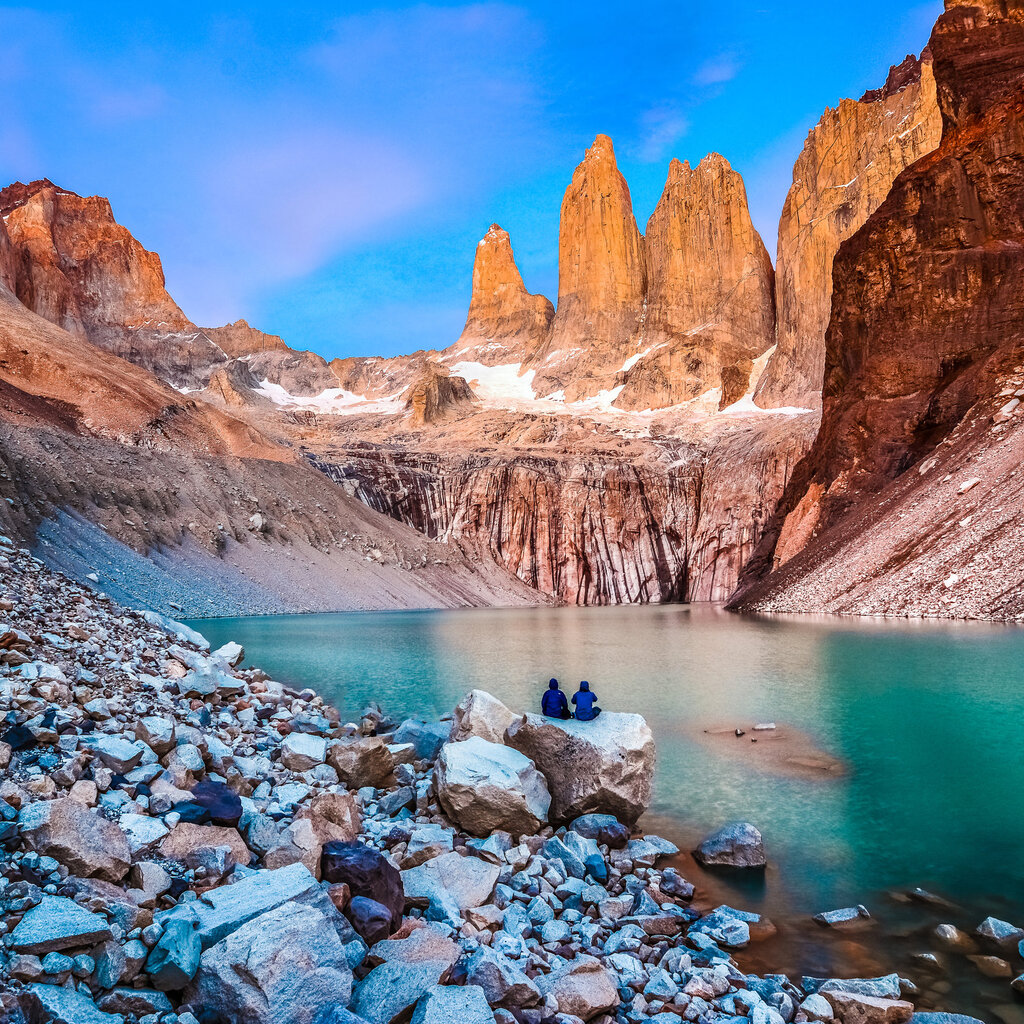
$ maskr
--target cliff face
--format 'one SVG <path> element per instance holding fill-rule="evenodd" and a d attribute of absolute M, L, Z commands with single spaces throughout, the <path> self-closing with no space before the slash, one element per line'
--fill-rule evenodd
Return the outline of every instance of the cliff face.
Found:
<path fill-rule="evenodd" d="M 221 349 L 227 356 L 235 358 L 252 353 L 274 351 L 288 351 L 288 347 L 279 336 L 268 334 L 252 327 L 242 318 L 233 323 L 220 327 L 203 329 L 203 333 Z"/>
<path fill-rule="evenodd" d="M 473 271 L 471 300 L 466 323 L 460 338 L 445 354 L 453 361 L 470 360 L 489 365 L 522 362 L 542 345 L 547 336 L 554 313 L 550 299 L 527 292 L 515 261 L 508 232 L 493 223 L 477 247 Z"/>
<path fill-rule="evenodd" d="M 883 205 L 841 249 L 834 265 L 835 291 L 827 342 L 822 430 L 779 510 L 777 541 L 767 542 L 754 569 L 767 569 L 767 555 L 794 559 L 786 571 L 755 590 L 747 601 L 787 602 L 787 594 L 806 594 L 806 576 L 814 571 L 843 594 L 860 584 L 860 600 L 881 602 L 880 590 L 902 609 L 943 587 L 951 602 L 962 593 L 965 613 L 986 614 L 1002 609 L 1008 592 L 1021 593 L 1020 557 L 992 562 L 992 552 L 1019 542 L 1018 459 L 1011 456 L 1012 439 L 1019 439 L 1020 397 L 1024 397 L 1024 292 L 1019 284 L 1024 273 L 1024 2 L 948 5 L 931 36 L 943 123 L 941 146 L 900 175 Z M 866 560 L 857 531 L 877 530 L 887 518 L 900 551 L 879 540 Z M 843 579 L 843 566 L 856 559 L 858 571 Z M 933 596 L 930 610 L 943 612 L 943 603 Z"/>
<path fill-rule="evenodd" d="M 617 167 L 612 142 L 607 136 L 598 135 L 574 174 L 562 202 L 559 241 L 559 292 L 550 338 L 535 357 L 538 396 L 563 390 L 568 401 L 593 395 L 606 382 L 610 388 L 615 370 L 626 355 L 643 313 L 647 279 L 643 241 L 634 217 L 628 185 Z"/>
<path fill-rule="evenodd" d="M 643 350 L 625 376 L 625 383 L 615 406 L 628 409 L 660 408 L 686 401 L 717 387 L 721 391 L 720 408 L 732 404 L 746 392 L 754 360 L 774 344 L 774 270 L 763 242 L 751 223 L 743 181 L 723 157 L 712 153 L 695 168 L 673 159 L 663 194 L 647 225 L 646 240 L 648 283 L 645 318 L 637 345 Z"/>
<path fill-rule="evenodd" d="M 776 269 L 778 318 L 777 347 L 758 385 L 754 401 L 765 408 L 792 406 L 816 407 L 820 401 L 825 359 L 824 337 L 831 310 L 833 261 L 840 244 L 856 232 L 883 201 L 899 172 L 939 145 L 941 123 L 931 62 L 910 57 L 900 66 L 892 68 L 885 88 L 867 93 L 860 101 L 845 99 L 836 108 L 827 110 L 809 136 L 794 167 L 793 180 L 780 220 Z"/>
<path fill-rule="evenodd" d="M 0 191 L 0 213 L 5 219 L 13 253 L 15 294 L 26 307 L 45 319 L 105 349 L 148 368 L 174 384 L 195 386 L 203 380 L 210 367 L 226 359 L 220 349 L 195 327 L 166 292 L 160 257 L 144 248 L 125 228 L 115 222 L 108 200 L 98 197 L 79 197 L 44 180 L 26 185 L 16 184 Z"/>
<path fill-rule="evenodd" d="M 496 563 L 532 587 L 565 603 L 598 604 L 727 599 L 791 473 L 810 443 L 814 424 L 741 427 L 703 445 L 667 439 L 657 445 L 588 440 L 585 430 L 559 436 L 570 428 L 538 420 L 530 425 L 487 425 L 510 440 L 509 450 L 474 453 L 442 436 L 416 449 L 401 444 L 358 441 L 312 458 L 316 466 L 372 507 L 436 539 L 455 542 Z M 491 431 L 473 430 L 475 437 Z"/>

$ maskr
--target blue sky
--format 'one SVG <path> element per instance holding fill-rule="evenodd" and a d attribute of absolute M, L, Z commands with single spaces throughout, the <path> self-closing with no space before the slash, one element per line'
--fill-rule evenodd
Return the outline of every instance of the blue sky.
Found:
<path fill-rule="evenodd" d="M 447 345 L 457 337 L 466 314 L 475 244 L 493 220 L 508 228 L 527 287 L 556 298 L 558 207 L 572 171 L 597 131 L 611 135 L 642 228 L 658 198 L 671 156 L 697 162 L 710 150 L 722 152 L 745 178 L 754 220 L 773 255 L 778 216 L 803 139 L 825 107 L 882 83 L 889 65 L 923 48 L 942 1 L 863 0 L 855 4 L 719 0 L 715 3 L 566 2 L 405 4 L 53 4 L 0 7 L 0 180 L 49 178 L 74 192 L 108 195 L 118 219 L 163 259 L 169 289 L 192 320 L 213 326 L 239 317 L 325 355 L 391 354 Z"/>

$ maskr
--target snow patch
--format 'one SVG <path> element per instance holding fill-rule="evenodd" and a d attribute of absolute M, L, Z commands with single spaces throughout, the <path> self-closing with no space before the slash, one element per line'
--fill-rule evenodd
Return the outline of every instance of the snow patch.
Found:
<path fill-rule="evenodd" d="M 393 413 L 401 410 L 401 392 L 378 399 L 373 399 L 363 395 L 359 395 L 342 388 L 328 389 L 315 396 L 294 396 L 281 385 L 264 379 L 255 391 L 268 399 L 278 406 L 292 410 L 311 411 L 328 414 L 347 415 L 369 413 Z"/>
<path fill-rule="evenodd" d="M 487 366 L 478 362 L 462 361 L 449 367 L 451 375 L 465 378 L 477 396 L 485 402 L 501 403 L 510 401 L 517 402 L 532 402 L 537 399 L 532 385 L 535 374 L 534 369 L 521 374 L 522 363 L 501 364 L 494 366 Z"/>

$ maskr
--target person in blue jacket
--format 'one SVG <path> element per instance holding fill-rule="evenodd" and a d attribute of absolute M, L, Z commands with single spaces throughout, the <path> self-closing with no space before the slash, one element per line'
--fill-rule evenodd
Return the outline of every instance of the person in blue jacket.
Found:
<path fill-rule="evenodd" d="M 549 682 L 548 690 L 544 692 L 542 699 L 542 712 L 544 716 L 561 719 L 571 719 L 571 715 L 565 695 L 559 688 L 558 679 L 552 678 Z"/>
<path fill-rule="evenodd" d="M 592 721 L 601 713 L 601 709 L 596 704 L 597 696 L 590 691 L 589 682 L 581 681 L 579 690 L 572 698 L 572 702 L 576 707 L 575 718 L 580 721 Z"/>

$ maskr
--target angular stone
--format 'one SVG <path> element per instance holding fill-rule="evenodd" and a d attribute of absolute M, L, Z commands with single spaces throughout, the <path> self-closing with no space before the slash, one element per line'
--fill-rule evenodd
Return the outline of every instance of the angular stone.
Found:
<path fill-rule="evenodd" d="M 887 999 L 850 992 L 823 990 L 822 993 L 832 1006 L 838 1018 L 845 1024 L 906 1024 L 912 1017 L 914 1009 L 910 1002 L 898 999 Z"/>
<path fill-rule="evenodd" d="M 54 951 L 92 945 L 113 938 L 107 919 L 98 914 L 93 913 L 66 897 L 44 894 L 39 904 L 27 911 L 11 934 L 11 947 L 18 953 L 44 954 Z"/>
<path fill-rule="evenodd" d="M 176 726 L 173 718 L 158 716 L 146 716 L 139 719 L 135 725 L 135 734 L 136 738 L 146 744 L 158 755 L 162 757 L 174 748 L 176 739 Z"/>
<path fill-rule="evenodd" d="M 429 722 L 411 719 L 402 723 L 394 734 L 394 744 L 412 744 L 417 759 L 431 761 L 435 760 L 443 744 L 448 741 L 451 730 L 451 722 L 433 721 Z"/>
<path fill-rule="evenodd" d="M 198 866 L 204 850 L 226 846 L 230 849 L 236 863 L 247 866 L 251 859 L 251 854 L 243 839 L 236 829 L 210 825 L 202 825 L 181 821 L 174 828 L 160 843 L 160 853 L 163 857 L 193 866 Z"/>
<path fill-rule="evenodd" d="M 342 782 L 352 790 L 368 786 L 379 787 L 391 776 L 395 766 L 394 757 L 380 737 L 361 737 L 330 744 L 326 757 L 327 763 L 334 768 Z"/>
<path fill-rule="evenodd" d="M 551 799 L 545 779 L 530 759 L 512 748 L 472 735 L 468 740 L 445 744 L 440 753 L 435 774 L 438 798 L 450 819 L 470 834 L 485 837 L 497 830 L 506 831 L 515 836 L 536 833 L 546 821 Z"/>
<path fill-rule="evenodd" d="M 280 747 L 282 763 L 292 771 L 301 772 L 308 771 L 325 762 L 327 753 L 327 740 L 322 737 L 304 733 L 294 732 L 286 736 Z"/>
<path fill-rule="evenodd" d="M 74 799 L 66 797 L 29 805 L 19 817 L 24 841 L 28 847 L 62 862 L 74 873 L 85 876 L 94 876 L 112 882 L 119 882 L 129 870 L 132 854 L 128 838 L 118 826 Z"/>
<path fill-rule="evenodd" d="M 161 819 L 146 815 L 129 813 L 121 815 L 117 823 L 128 839 L 129 845 L 133 856 L 153 846 L 164 838 L 169 831 Z"/>
<path fill-rule="evenodd" d="M 372 970 L 357 987 L 353 1003 L 354 1012 L 371 1024 L 396 1024 L 409 1016 L 413 1008 L 424 994 L 438 984 L 448 971 L 450 966 L 446 961 L 433 961 L 425 960 L 406 964 L 397 961 L 385 963 Z"/>
<path fill-rule="evenodd" d="M 534 1006 L 541 1001 L 541 992 L 537 985 L 508 957 L 496 950 L 481 946 L 466 962 L 466 983 L 481 987 L 489 1005 L 493 1007 L 518 1008 Z"/>
<path fill-rule="evenodd" d="M 621 849 L 625 847 L 630 837 L 630 828 L 611 815 L 591 813 L 576 818 L 570 825 L 571 830 L 586 838 L 592 839 L 601 845 L 605 845 L 612 849 Z"/>
<path fill-rule="evenodd" d="M 734 822 L 724 826 L 702 842 L 694 852 L 695 857 L 703 866 L 753 869 L 762 869 L 767 865 L 761 833 L 752 825 L 744 822 Z"/>
<path fill-rule="evenodd" d="M 389 909 L 392 914 L 392 931 L 399 926 L 404 912 L 405 900 L 402 877 L 393 864 L 378 851 L 361 843 L 332 841 L 324 845 L 321 861 L 322 878 L 329 883 L 345 883 L 353 896 L 361 896 L 373 900 Z"/>
<path fill-rule="evenodd" d="M 552 799 L 549 817 L 554 822 L 568 821 L 588 813 L 608 813 L 626 823 L 634 823 L 647 807 L 651 799 L 655 761 L 655 744 L 649 728 L 641 716 L 606 712 L 592 722 L 558 721 L 533 714 L 525 714 L 507 729 L 507 742 L 532 760 L 547 780 Z"/>
<path fill-rule="evenodd" d="M 400 872 L 406 899 L 415 905 L 423 906 L 435 903 L 453 906 L 459 911 L 477 907 L 489 902 L 500 873 L 498 866 L 474 857 L 464 857 L 456 851 L 430 860 L 419 866 Z"/>
<path fill-rule="evenodd" d="M 216 1012 L 221 1019 L 256 1024 L 307 1024 L 323 1007 L 348 1004 L 352 989 L 352 976 L 340 938 L 331 921 L 319 909 L 289 901 L 253 919 L 203 952 L 199 969 L 186 994 L 191 1005 Z"/>
<path fill-rule="evenodd" d="M 519 717 L 494 696 L 484 690 L 474 689 L 464 696 L 455 709 L 451 729 L 450 742 L 460 742 L 475 736 L 492 743 L 504 744 L 506 729 Z"/>
<path fill-rule="evenodd" d="M 425 992 L 417 1004 L 410 1024 L 494 1024 L 495 1018 L 480 986 L 466 985 L 468 986 L 435 986 Z"/>
<path fill-rule="evenodd" d="M 99 998 L 98 1007 L 106 1012 L 126 1015 L 131 1014 L 138 1018 L 146 1015 L 171 1013 L 173 1008 L 167 996 L 162 992 L 150 989 L 119 987 Z"/>
<path fill-rule="evenodd" d="M 320 894 L 320 890 L 315 878 L 304 865 L 297 863 L 280 869 L 259 871 L 237 883 L 212 889 L 203 894 L 198 900 L 174 908 L 159 917 L 164 920 L 182 916 L 195 918 L 197 931 L 204 949 L 211 946 L 249 921 L 285 903 Z"/>
<path fill-rule="evenodd" d="M 620 1001 L 614 976 L 595 958 L 581 954 L 560 968 L 536 980 L 543 996 L 554 996 L 560 1013 L 573 1015 L 587 1021 L 618 1006 Z"/>
<path fill-rule="evenodd" d="M 202 945 L 195 917 L 186 910 L 167 921 L 163 931 L 147 957 L 146 969 L 155 988 L 161 991 L 176 991 L 184 988 L 194 976 L 198 968 L 202 951 Z"/>
<path fill-rule="evenodd" d="M 102 734 L 81 736 L 79 740 L 80 747 L 91 750 L 103 765 L 117 774 L 126 774 L 139 765 L 146 751 L 146 745 L 137 741 L 133 742 L 118 736 Z"/>
<path fill-rule="evenodd" d="M 22 995 L 22 1004 L 33 1020 L 44 1020 L 49 1024 L 123 1024 L 124 1016 L 101 1011 L 92 1000 L 78 991 L 54 985 L 32 984 Z"/>
<path fill-rule="evenodd" d="M 377 942 L 367 953 L 365 964 L 370 967 L 378 966 L 383 963 L 394 962 L 407 964 L 426 960 L 434 962 L 445 961 L 452 967 L 458 959 L 461 951 L 458 944 L 443 933 L 437 926 L 428 924 L 422 927 L 416 928 L 408 935 L 402 938 L 397 937 Z"/>

